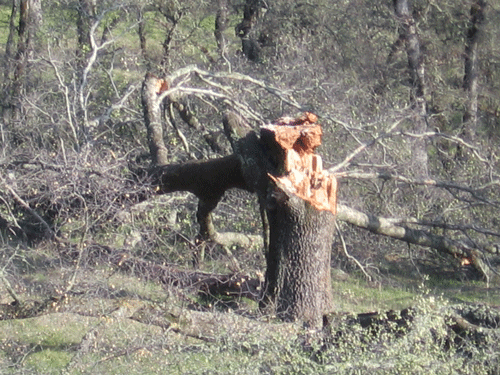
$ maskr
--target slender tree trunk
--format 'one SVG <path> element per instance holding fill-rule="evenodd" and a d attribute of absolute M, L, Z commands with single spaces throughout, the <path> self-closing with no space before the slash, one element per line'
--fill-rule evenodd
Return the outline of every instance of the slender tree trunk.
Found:
<path fill-rule="evenodd" d="M 153 165 L 156 166 L 164 165 L 168 164 L 168 152 L 163 139 L 163 126 L 161 120 L 161 104 L 157 98 L 162 89 L 163 81 L 148 72 L 143 83 L 142 92 L 142 102 L 145 122 L 147 130 L 148 142 Z"/>
<path fill-rule="evenodd" d="M 4 73 L 4 78 L 7 82 L 11 73 L 11 70 L 14 46 L 14 38 L 17 30 L 16 26 L 16 22 L 18 9 L 18 4 L 19 0 L 12 0 L 12 6 L 11 15 L 9 23 L 9 33 L 7 41 L 5 48 Z"/>
<path fill-rule="evenodd" d="M 165 17 L 166 25 L 167 23 L 165 37 L 163 43 L 163 55 L 160 64 L 161 69 L 163 74 L 168 74 L 172 44 L 177 27 L 183 15 L 184 10 L 177 8 L 172 8 L 165 6 L 159 5 L 158 9 L 161 14 Z"/>
<path fill-rule="evenodd" d="M 22 109 L 22 97 L 25 86 L 27 66 L 28 66 L 29 54 L 32 49 L 32 44 L 39 25 L 41 22 L 41 17 L 40 0 L 21 0 L 19 8 L 18 41 L 17 49 L 15 59 L 14 75 L 12 85 L 12 97 L 13 119 L 19 120 Z M 12 12 L 15 13 L 15 5 Z"/>
<path fill-rule="evenodd" d="M 228 19 L 228 4 L 227 0 L 218 0 L 218 8 L 215 21 L 215 27 L 214 34 L 216 41 L 219 54 L 223 57 L 226 47 L 226 39 L 224 33 L 227 27 Z"/>
<path fill-rule="evenodd" d="M 83 66 L 86 55 L 89 53 L 91 48 L 90 43 L 90 32 L 92 21 L 95 17 L 95 2 L 92 0 L 79 0 L 77 18 L 76 22 L 77 30 L 77 36 L 78 40 L 76 54 L 80 69 L 83 69 Z"/>
<path fill-rule="evenodd" d="M 136 9 L 138 13 L 138 33 L 140 45 L 141 53 L 147 69 L 145 70 L 150 71 L 152 67 L 152 63 L 150 58 L 147 52 L 147 42 L 145 28 L 146 23 L 144 17 L 144 9 L 138 5 Z"/>
<path fill-rule="evenodd" d="M 28 23 L 29 25 L 29 0 L 21 0 L 20 5 L 18 32 L 18 43 L 15 58 L 14 76 L 12 84 L 12 96 L 13 120 L 19 120 L 21 109 L 21 99 L 24 83 L 27 60 L 27 54 L 29 42 Z"/>
<path fill-rule="evenodd" d="M 247 57 L 250 60 L 256 62 L 260 60 L 260 46 L 255 37 L 256 32 L 254 28 L 258 18 L 262 4 L 261 5 L 261 0 L 246 0 L 244 10 L 243 20 L 235 28 L 236 35 L 241 38 L 243 55 Z"/>
<path fill-rule="evenodd" d="M 467 31 L 465 47 L 464 62 L 464 76 L 463 85 L 468 97 L 463 120 L 463 136 L 468 140 L 472 140 L 472 133 L 477 124 L 477 109 L 478 87 L 478 47 L 481 27 L 485 17 L 484 14 L 486 6 L 486 1 L 482 0 L 474 0 L 471 6 L 469 27 Z"/>
<path fill-rule="evenodd" d="M 411 100 L 415 110 L 415 114 L 412 120 L 413 124 L 412 131 L 416 133 L 424 133 L 427 129 L 427 112 L 425 94 L 425 68 L 420 48 L 420 43 L 415 22 L 412 16 L 408 0 L 394 0 L 394 7 L 396 16 L 400 24 L 400 39 L 404 40 L 408 59 L 408 65 L 410 78 L 411 92 Z M 425 138 L 412 140 L 411 150 L 412 154 L 412 169 L 413 175 L 423 178 L 428 177 L 428 171 L 427 142 Z"/>
<path fill-rule="evenodd" d="M 13 84 L 13 71 L 14 53 L 15 43 L 14 39 L 17 31 L 16 22 L 19 9 L 19 0 L 12 0 L 12 6 L 9 24 L 9 34 L 5 48 L 3 80 L 2 85 L 2 91 L 7 93 L 11 92 Z M 2 116 L 4 124 L 8 126 L 12 120 L 14 103 L 12 99 L 12 95 L 1 95 Z M 6 146 L 7 141 L 3 127 L 2 128 L 1 139 Z"/>

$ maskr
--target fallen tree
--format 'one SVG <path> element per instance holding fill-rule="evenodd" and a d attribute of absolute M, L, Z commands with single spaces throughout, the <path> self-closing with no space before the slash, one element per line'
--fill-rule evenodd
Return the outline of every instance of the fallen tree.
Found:
<path fill-rule="evenodd" d="M 210 73 L 191 66 L 179 70 L 164 78 L 147 75 L 143 87 L 144 116 L 153 163 L 147 172 L 160 194 L 181 190 L 190 191 L 199 198 L 197 217 L 200 229 L 196 243 L 201 245 L 211 241 L 228 246 L 236 243 L 244 247 L 257 242 L 240 233 L 221 233 L 213 226 L 211 214 L 226 190 L 234 188 L 246 190 L 257 195 L 263 224 L 263 241 L 268 265 L 265 291 L 268 297 L 266 304 L 273 304 L 283 290 L 279 284 L 295 277 L 276 271 L 285 263 L 282 256 L 288 246 L 276 246 L 277 242 L 291 241 L 292 236 L 281 238 L 276 234 L 289 230 L 284 224 L 287 220 L 295 221 L 294 212 L 306 213 L 311 206 L 321 213 L 306 220 L 327 224 L 324 233 L 311 233 L 308 242 L 314 243 L 318 235 L 325 236 L 327 244 L 333 237 L 331 217 L 336 214 L 337 220 L 408 243 L 433 248 L 442 253 L 451 254 L 457 262 L 470 263 L 488 279 L 494 274 L 498 255 L 498 234 L 494 229 L 483 228 L 478 224 L 458 224 L 442 221 L 427 221 L 404 217 L 397 219 L 364 213 L 345 204 L 335 205 L 333 177 L 340 179 L 368 179 L 446 191 L 452 198 L 467 204 L 496 208 L 499 204 L 490 190 L 498 182 L 493 180 L 479 189 L 445 181 L 414 180 L 396 173 L 364 173 L 347 168 L 355 165 L 356 158 L 372 146 L 393 137 L 434 137 L 456 143 L 467 149 L 482 162 L 487 162 L 481 155 L 478 148 L 458 138 L 439 133 L 409 134 L 398 130 L 401 120 L 396 121 L 371 140 L 361 144 L 340 163 L 324 171 L 321 167 L 321 159 L 314 155 L 316 117 L 307 113 L 299 118 L 284 118 L 267 125 L 260 115 L 230 95 L 224 81 L 241 82 L 264 90 L 289 106 L 301 110 L 305 110 L 293 97 L 259 80 L 236 73 Z M 15 220 L 16 215 L 23 216 L 49 237 L 64 242 L 54 227 L 58 214 L 72 192 L 70 183 L 64 183 L 62 189 L 57 186 L 61 176 L 74 176 L 75 167 L 22 159 L 11 161 L 10 167 L 20 171 L 36 170 L 40 178 L 39 186 L 27 192 L 25 186 L 10 178 L 1 177 L 2 200 L 14 203 L 3 215 L 0 224 L 6 232 L 14 234 L 24 231 L 23 222 Z M 175 109 L 187 125 L 198 132 L 208 142 L 216 142 L 217 138 L 199 122 L 184 101 L 186 94 L 210 100 L 227 108 L 222 119 L 225 135 L 229 140 L 233 151 L 230 155 L 205 161 L 191 161 L 179 164 L 169 164 L 168 150 L 164 145 L 164 125 Z M 86 200 L 95 198 L 96 212 L 108 220 L 116 206 L 122 210 L 148 198 L 147 184 L 138 184 L 116 195 L 104 184 L 99 187 L 99 181 L 108 178 L 114 181 L 123 181 L 118 176 L 106 175 L 91 166 L 77 163 L 78 155 L 73 155 L 81 179 L 88 179 L 64 213 L 69 216 L 86 205 Z M 193 77 L 197 77 L 210 88 L 185 87 Z M 326 114 L 320 114 L 322 118 L 351 131 L 348 125 Z M 175 131 L 188 155 L 192 155 L 180 128 L 176 126 Z M 323 176 L 322 189 L 314 190 L 319 175 Z M 49 189 L 45 187 L 49 171 L 54 182 Z M 298 312 L 282 315 L 293 320 Z M 250 125 L 251 121 L 261 125 L 258 131 Z M 209 147 L 216 146 L 221 150 L 225 146 L 212 143 Z M 107 200 L 103 209 L 101 198 Z M 45 209 L 46 215 L 37 214 Z"/>
<path fill-rule="evenodd" d="M 321 128 L 316 124 L 317 116 L 307 112 L 296 118 L 282 118 L 260 127 L 259 133 L 252 130 L 244 118 L 233 111 L 227 111 L 223 118 L 224 132 L 232 146 L 233 154 L 222 158 L 174 165 L 162 164 L 157 161 L 166 159 L 156 125 L 161 123 L 159 105 L 171 106 L 170 99 L 177 101 L 185 93 L 204 95 L 228 102 L 246 114 L 253 115 L 251 110 L 222 93 L 204 89 L 188 89 L 173 83 L 176 79 L 194 74 L 207 80 L 224 77 L 205 72 L 193 67 L 186 67 L 163 80 L 148 75 L 143 86 L 143 101 L 145 117 L 153 163 L 150 172 L 158 192 L 189 191 L 199 198 L 197 217 L 200 228 L 198 237 L 202 241 L 216 241 L 222 237 L 213 226 L 211 214 L 227 190 L 233 188 L 243 189 L 257 194 L 263 225 L 264 244 L 267 265 L 263 304 L 275 306 L 277 312 L 287 319 L 299 319 L 318 324 L 322 315 L 330 310 L 331 300 L 329 293 L 329 249 L 333 241 L 335 215 L 341 220 L 367 230 L 409 243 L 432 248 L 451 255 L 460 261 L 470 263 L 489 280 L 494 271 L 491 261 L 485 254 L 497 255 L 496 247 L 465 240 L 457 240 L 421 228 L 422 223 L 381 218 L 336 203 L 336 176 L 343 177 L 339 169 L 347 167 L 358 154 L 379 140 L 393 136 L 399 122 L 368 144 L 362 145 L 337 166 L 324 171 L 320 157 L 313 152 L 321 142 Z M 298 104 L 277 90 L 261 82 L 236 74 L 228 74 L 225 78 L 249 81 L 264 88 L 289 104 L 298 108 Z M 457 184 L 443 184 L 442 188 L 457 189 Z"/>
<path fill-rule="evenodd" d="M 254 192 L 258 195 L 264 222 L 267 267 L 262 299 L 264 305 L 273 307 L 278 315 L 287 320 L 301 320 L 313 326 L 321 325 L 323 315 L 331 311 L 333 304 L 331 293 L 330 262 L 333 239 L 336 208 L 336 179 L 323 171 L 321 158 L 314 154 L 314 149 L 321 144 L 321 127 L 316 123 L 317 117 L 309 112 L 298 118 L 284 118 L 261 128 L 259 137 L 252 131 L 233 143 L 235 154 L 227 157 L 201 162 L 190 162 L 180 165 L 154 165 L 150 172 L 158 185 L 158 194 L 182 190 L 191 192 L 199 198 L 197 217 L 200 227 L 199 238 L 217 240 L 210 216 L 225 192 L 231 188 L 239 188 Z M 152 151 L 160 152 L 161 147 L 151 147 Z M 233 130 L 240 123 L 232 122 Z M 154 122 L 146 120 L 149 127 Z M 231 120 L 226 120 L 229 128 Z M 158 157 L 152 160 L 162 160 Z"/>

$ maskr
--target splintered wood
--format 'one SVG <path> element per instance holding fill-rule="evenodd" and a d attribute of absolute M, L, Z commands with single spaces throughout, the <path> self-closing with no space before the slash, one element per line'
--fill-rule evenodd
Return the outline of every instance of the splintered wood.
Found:
<path fill-rule="evenodd" d="M 285 152 L 284 168 L 286 173 L 280 177 L 270 176 L 282 190 L 295 195 L 308 202 L 318 210 L 326 210 L 336 214 L 337 187 L 337 179 L 323 170 L 321 156 L 314 154 L 315 148 L 321 144 L 322 128 L 317 122 L 317 116 L 307 112 L 297 118 L 280 118 L 274 123 L 263 127 L 264 131 L 272 132 L 275 140 Z"/>

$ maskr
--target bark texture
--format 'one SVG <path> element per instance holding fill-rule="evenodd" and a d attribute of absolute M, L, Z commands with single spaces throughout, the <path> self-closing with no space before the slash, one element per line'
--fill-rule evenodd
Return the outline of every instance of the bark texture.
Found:
<path fill-rule="evenodd" d="M 227 27 L 228 21 L 228 0 L 218 0 L 218 8 L 215 21 L 214 37 L 215 37 L 219 54 L 220 54 L 222 57 L 225 51 L 227 42 L 224 33 Z"/>
<path fill-rule="evenodd" d="M 333 305 L 331 290 L 330 265 L 331 251 L 334 235 L 335 216 L 330 211 L 319 211 L 309 203 L 294 195 L 284 201 L 277 204 L 276 209 L 272 210 L 270 217 L 270 223 L 271 235 L 266 277 L 268 297 L 276 300 L 276 309 L 279 316 L 286 320 L 301 320 L 314 327 L 321 326 L 325 314 L 332 311 Z"/>
<path fill-rule="evenodd" d="M 259 17 L 262 4 L 261 0 L 245 0 L 243 19 L 235 28 L 236 35 L 241 38 L 243 55 L 251 61 L 258 62 L 261 58 L 261 48 L 256 36 L 256 31 L 254 27 Z"/>
<path fill-rule="evenodd" d="M 152 156 L 152 164 L 156 166 L 168 164 L 168 152 L 163 139 L 163 126 L 161 120 L 161 104 L 157 97 L 165 88 L 166 82 L 153 75 L 148 73 L 145 78 L 142 89 L 142 104 L 144 113 L 144 117 L 147 130 L 148 142 L 151 158 Z"/>
<path fill-rule="evenodd" d="M 475 0 L 471 6 L 469 27 L 467 31 L 464 58 L 464 89 L 467 93 L 468 99 L 463 119 L 464 127 L 463 134 L 467 140 L 472 139 L 472 133 L 477 124 L 477 113 L 478 85 L 479 77 L 478 72 L 479 68 L 478 55 L 478 48 L 480 36 L 480 31 L 485 18 L 484 14 L 486 6 L 486 1 L 482 0 Z"/>
<path fill-rule="evenodd" d="M 394 0 L 394 7 L 396 16 L 400 24 L 400 34 L 399 39 L 404 42 L 408 60 L 408 67 L 410 79 L 409 81 L 411 88 L 411 101 L 415 111 L 415 115 L 412 120 L 412 131 L 418 134 L 424 133 L 427 129 L 427 112 L 425 94 L 426 85 L 425 82 L 425 70 L 416 23 L 411 12 L 411 7 L 408 0 Z M 427 144 L 426 138 L 412 140 L 411 150 L 413 163 L 411 167 L 413 174 L 421 178 L 426 178 L 428 175 L 428 167 Z"/>

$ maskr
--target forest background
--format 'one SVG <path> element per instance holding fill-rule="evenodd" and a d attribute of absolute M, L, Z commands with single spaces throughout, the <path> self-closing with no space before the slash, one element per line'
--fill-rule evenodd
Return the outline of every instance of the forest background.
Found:
<path fill-rule="evenodd" d="M 428 374 L 429 369 L 486 372 L 498 367 L 496 347 L 475 342 L 449 349 L 450 334 L 429 328 L 430 316 L 451 301 L 498 305 L 499 197 L 500 79 L 500 4 L 496 1 L 321 1 L 178 1 L 0 0 L 0 35 L 3 70 L 0 80 L 0 197 L 1 271 L 4 332 L 17 332 L 26 319 L 33 319 L 37 330 L 11 338 L 8 333 L 2 336 L 0 364 L 8 373 L 100 370 L 112 374 L 122 359 L 139 374 L 153 357 L 151 372 L 175 368 L 178 373 L 231 372 L 232 365 L 248 363 L 242 371 L 260 373 L 372 370 L 397 373 L 409 366 Z M 252 326 L 253 338 L 238 334 L 248 322 L 242 316 L 258 316 L 258 308 L 248 299 L 226 301 L 222 296 L 203 296 L 160 283 L 151 271 L 139 273 L 137 266 L 120 269 L 121 259 L 113 261 L 114 251 L 158 265 L 174 265 L 180 270 L 191 270 L 197 252 L 196 199 L 187 192 L 156 196 L 147 179 L 134 173 L 151 162 L 141 99 L 141 89 L 146 73 L 177 79 L 169 83 L 181 88 L 170 115 L 166 111 L 164 129 L 169 164 L 229 155 L 231 147 L 223 135 L 222 116 L 227 109 L 237 110 L 254 129 L 280 117 L 307 111 L 316 113 L 323 128 L 323 145 L 318 149 L 326 168 L 340 179 L 338 229 L 332 261 L 338 310 L 353 313 L 418 306 L 432 312 L 421 327 L 442 339 L 406 335 L 407 345 L 386 345 L 385 336 L 368 340 L 358 333 L 349 336 L 356 344 L 324 339 L 318 349 L 286 324 L 272 321 L 272 329 Z M 214 213 L 215 226 L 222 231 L 244 233 L 246 239 L 229 245 L 210 244 L 198 266 L 207 275 L 243 274 L 247 279 L 260 278 L 266 266 L 259 240 L 261 225 L 255 196 L 236 190 L 227 194 Z M 51 320 L 69 319 L 75 335 L 65 339 Z M 113 325 L 122 317 L 143 324 L 125 328 L 126 340 Z M 182 69 L 194 65 L 211 75 L 182 75 Z M 398 228 L 405 228 L 415 236 L 398 236 Z M 437 303 L 428 299 L 443 292 L 446 298 Z M 413 353 L 409 349 L 420 340 L 423 346 Z M 383 361 L 394 356 L 396 349 L 400 362 Z M 85 318 L 80 326 L 73 320 L 75 315 Z M 267 331 L 281 332 L 280 340 Z"/>

